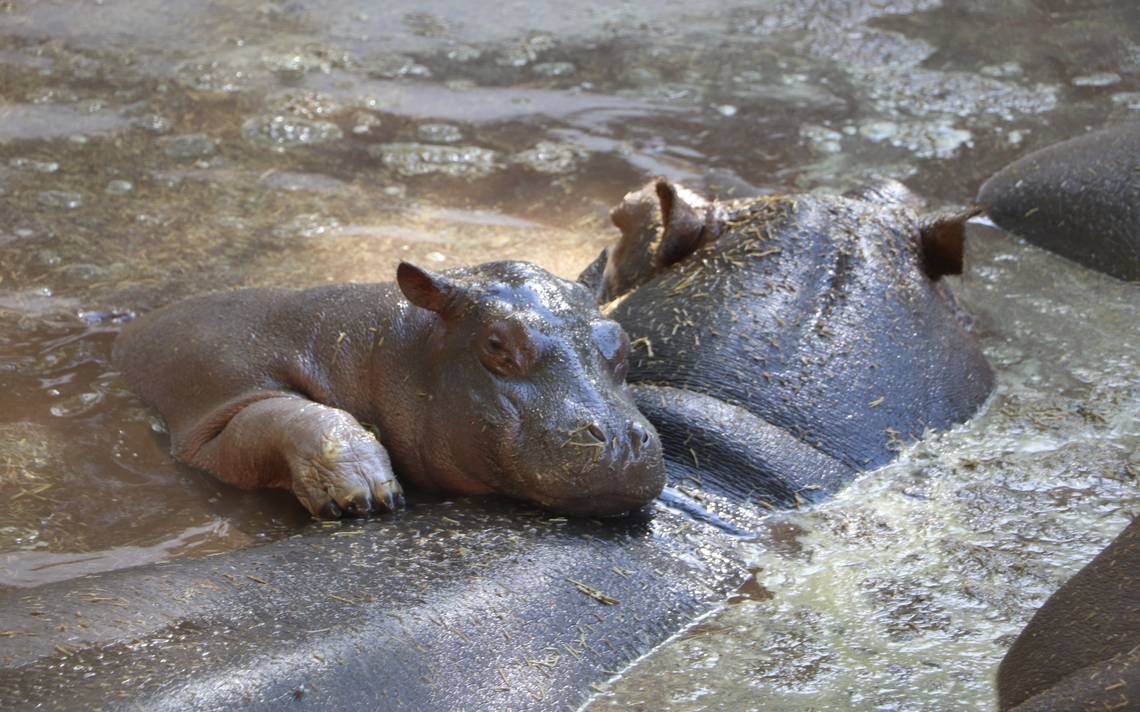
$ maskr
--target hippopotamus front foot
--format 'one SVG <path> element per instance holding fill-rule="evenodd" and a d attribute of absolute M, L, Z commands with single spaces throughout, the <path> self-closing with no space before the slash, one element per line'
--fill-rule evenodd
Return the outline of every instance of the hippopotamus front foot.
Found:
<path fill-rule="evenodd" d="M 396 479 L 387 451 L 371 433 L 364 429 L 348 413 L 314 403 L 306 408 L 321 409 L 321 413 L 307 419 L 303 427 L 309 429 L 309 439 L 298 447 L 289 460 L 293 492 L 309 511 L 322 517 L 336 518 L 342 515 L 365 516 L 373 512 L 391 511 L 403 506 L 404 500 L 401 486 Z"/>
<path fill-rule="evenodd" d="M 365 516 L 373 512 L 391 511 L 403 506 L 403 493 L 393 471 L 388 453 L 378 440 L 349 413 L 296 396 L 280 396 L 258 400 L 239 411 L 220 433 L 189 459 L 190 464 L 209 470 L 225 481 L 240 487 L 276 486 L 290 489 L 309 512 L 318 517 Z M 275 479 L 267 482 L 256 473 L 274 472 Z"/>

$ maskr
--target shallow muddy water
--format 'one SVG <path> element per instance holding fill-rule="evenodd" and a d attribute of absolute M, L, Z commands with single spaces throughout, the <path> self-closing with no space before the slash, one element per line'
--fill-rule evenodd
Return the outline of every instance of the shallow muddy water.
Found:
<path fill-rule="evenodd" d="M 564 276 L 574 276 L 614 234 L 607 212 L 627 192 L 659 173 L 724 198 L 786 189 L 840 191 L 879 176 L 902 179 L 937 206 L 967 203 L 985 177 L 1020 154 L 1101 125 L 1140 118 L 1140 8 L 1134 2 L 798 0 L 792 2 L 514 3 L 497 14 L 460 2 L 222 2 L 8 0 L 0 4 L 0 503 L 0 586 L 24 586 L 142 563 L 230 550 L 296 531 L 308 518 L 285 494 L 239 492 L 170 461 L 160 421 L 133 397 L 109 364 L 110 344 L 124 319 L 187 295 L 222 288 L 390 279 L 400 258 L 437 268 L 493 259 L 530 259 Z M 741 543 L 758 574 L 736 601 L 631 669 L 594 703 L 600 708 L 941 709 L 990 705 L 992 668 L 1037 604 L 1113 536 L 1138 509 L 1137 291 L 980 227 L 971 236 L 966 275 L 955 283 L 999 372 L 999 390 L 977 420 L 906 450 L 899 464 L 866 477 L 823 507 L 774 516 L 759 538 Z"/>

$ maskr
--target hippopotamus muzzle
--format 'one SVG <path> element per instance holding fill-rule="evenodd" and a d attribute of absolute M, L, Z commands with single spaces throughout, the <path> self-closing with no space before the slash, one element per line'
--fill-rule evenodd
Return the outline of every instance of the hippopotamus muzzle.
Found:
<path fill-rule="evenodd" d="M 636 413 L 636 417 L 609 428 L 594 422 L 589 422 L 569 431 L 565 440 L 558 446 L 561 451 L 573 448 L 566 469 L 579 468 L 563 477 L 553 468 L 533 472 L 530 491 L 541 493 L 536 499 L 542 506 L 553 511 L 566 514 L 603 516 L 620 514 L 640 508 L 660 494 L 664 484 L 664 467 L 661 441 L 654 427 Z M 561 452 L 563 460 L 568 454 Z"/>
<path fill-rule="evenodd" d="M 466 409 L 474 420 L 470 428 L 451 423 L 427 440 L 452 453 L 434 452 L 430 459 L 436 463 L 466 463 L 462 470 L 440 478 L 449 482 L 476 479 L 492 491 L 537 503 L 553 511 L 581 515 L 613 515 L 641 507 L 659 495 L 664 485 L 664 463 L 660 436 L 636 406 L 626 381 L 630 348 L 629 337 L 615 321 L 603 317 L 585 286 L 551 277 L 524 263 L 499 263 L 496 282 L 466 287 L 451 274 L 436 276 L 434 289 L 450 294 L 437 325 L 436 347 L 447 353 L 476 353 L 477 359 L 455 358 L 435 375 L 438 404 L 446 414 Z M 430 310 L 434 303 L 409 289 L 411 302 Z"/>

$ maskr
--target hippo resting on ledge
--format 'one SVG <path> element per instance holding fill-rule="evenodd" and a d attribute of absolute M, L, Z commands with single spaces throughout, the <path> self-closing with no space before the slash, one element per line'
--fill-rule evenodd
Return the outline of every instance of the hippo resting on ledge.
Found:
<path fill-rule="evenodd" d="M 394 473 L 415 486 L 453 494 L 500 493 L 566 513 L 604 515 L 636 509 L 658 496 L 665 478 L 657 433 L 634 406 L 625 383 L 629 340 L 617 323 L 602 317 L 589 291 L 527 263 L 498 261 L 436 275 L 402 262 L 394 284 L 347 284 L 305 290 L 252 289 L 193 298 L 149 314 L 128 327 L 116 341 L 114 359 L 138 394 L 158 409 L 169 426 L 174 457 L 242 488 L 277 487 L 290 489 L 315 516 L 362 515 L 399 506 L 402 491 Z"/>
<path fill-rule="evenodd" d="M 917 198 L 898 182 L 886 181 L 850 196 L 784 195 L 721 203 L 708 201 L 667 180 L 659 180 L 630 195 L 611 214 L 623 235 L 578 278 L 597 293 L 606 313 L 625 327 L 635 348 L 629 375 L 638 405 L 661 434 L 671 473 L 699 480 L 712 471 L 736 483 L 737 496 L 752 492 L 765 505 L 792 504 L 833 491 L 859 471 L 887 463 L 903 443 L 919 438 L 926 428 L 944 428 L 969 418 L 992 391 L 993 374 L 942 276 L 961 272 L 966 214 L 919 217 Z"/>

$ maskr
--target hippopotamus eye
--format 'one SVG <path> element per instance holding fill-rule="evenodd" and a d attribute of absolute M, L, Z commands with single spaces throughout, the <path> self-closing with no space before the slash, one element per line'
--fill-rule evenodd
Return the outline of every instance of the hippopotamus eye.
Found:
<path fill-rule="evenodd" d="M 495 374 L 507 377 L 520 377 L 527 374 L 536 358 L 536 349 L 525 328 L 515 324 L 501 322 L 497 322 L 487 327 L 479 349 L 479 358 L 485 368 Z"/>

